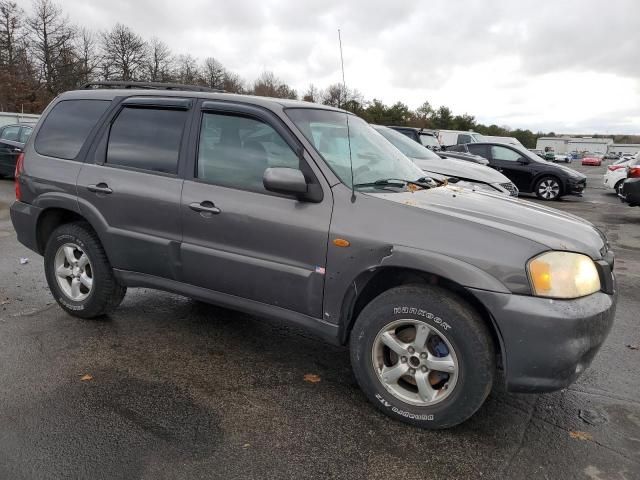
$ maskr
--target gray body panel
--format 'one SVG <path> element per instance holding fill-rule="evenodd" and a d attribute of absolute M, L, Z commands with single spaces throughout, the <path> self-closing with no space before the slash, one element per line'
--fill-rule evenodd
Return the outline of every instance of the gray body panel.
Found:
<path fill-rule="evenodd" d="M 37 240 L 39 219 L 53 208 L 73 212 L 89 222 L 98 235 L 118 278 L 126 285 L 159 288 L 261 315 L 282 318 L 305 326 L 330 341 L 345 342 L 353 301 L 376 273 L 388 269 L 404 269 L 437 276 L 466 290 L 483 304 L 494 323 L 507 367 L 508 383 L 518 389 L 548 389 L 564 382 L 543 382 L 544 371 L 537 377 L 529 372 L 516 353 L 528 321 L 536 321 L 549 305 L 532 296 L 525 266 L 529 259 L 549 249 L 582 252 L 599 261 L 606 249 L 604 239 L 590 223 L 552 209 L 498 195 L 481 193 L 449 186 L 411 192 L 360 191 L 354 194 L 341 182 L 283 111 L 287 108 L 331 108 L 300 102 L 225 94 L 120 90 L 70 91 L 51 103 L 42 119 L 60 99 L 102 98 L 115 101 L 89 136 L 76 161 L 40 156 L 32 147 L 42 120 L 25 146 L 24 174 L 19 179 L 24 195 L 10 209 L 20 242 L 42 253 L 42 247 Z M 289 197 L 237 190 L 205 183 L 193 178 L 198 134 L 195 127 L 205 100 L 217 109 L 240 109 L 249 105 L 291 141 L 322 190 L 321 201 L 308 202 Z M 133 96 L 190 99 L 191 120 L 187 125 L 177 175 L 154 174 L 100 165 L 99 140 L 123 98 Z M 612 320 L 616 296 L 602 292 L 591 296 L 593 300 L 576 301 L 573 316 L 584 328 L 580 335 L 592 338 L 591 347 L 602 341 L 603 329 L 597 326 Z M 213 215 L 192 210 L 192 203 L 210 202 L 221 210 Z M 536 354 L 547 356 L 566 344 L 543 348 L 539 341 Z M 88 190 L 88 186 L 106 184 L 113 192 L 106 194 Z M 556 301 L 555 315 L 561 318 L 563 301 Z M 349 247 L 335 246 L 335 239 L 348 239 Z M 483 171 L 492 184 L 500 174 Z M 571 342 L 571 328 L 564 329 L 564 341 Z M 442 160 L 450 170 L 458 162 Z M 465 162 L 465 171 L 475 166 Z M 513 320 L 519 315 L 530 320 Z"/>

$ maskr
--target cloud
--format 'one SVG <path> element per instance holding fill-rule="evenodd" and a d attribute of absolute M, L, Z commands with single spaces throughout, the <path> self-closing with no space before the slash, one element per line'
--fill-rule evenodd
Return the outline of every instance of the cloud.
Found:
<path fill-rule="evenodd" d="M 518 0 L 473 0 L 416 2 L 379 0 L 235 0 L 231 1 L 175 0 L 61 0 L 61 5 L 75 23 L 97 30 L 109 29 L 117 22 L 125 23 L 146 38 L 156 36 L 167 42 L 175 53 L 188 53 L 201 58 L 212 56 L 250 81 L 267 68 L 301 92 L 311 83 L 321 87 L 341 80 L 337 28 L 342 29 L 347 82 L 369 98 L 379 98 L 386 102 L 402 101 L 415 108 L 428 99 L 434 105 L 448 105 L 457 113 L 468 112 L 488 122 L 523 127 L 564 130 L 589 127 L 604 131 L 613 127 L 640 134 L 640 97 L 640 63 L 636 62 L 640 35 L 640 3 L 636 0 Z"/>

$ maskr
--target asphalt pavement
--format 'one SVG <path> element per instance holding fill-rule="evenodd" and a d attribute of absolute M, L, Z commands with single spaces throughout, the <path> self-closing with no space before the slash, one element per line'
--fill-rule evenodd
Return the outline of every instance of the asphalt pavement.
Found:
<path fill-rule="evenodd" d="M 464 424 L 448 431 L 422 431 L 386 418 L 367 402 L 350 371 L 348 349 L 331 346 L 283 322 L 270 321 L 211 306 L 176 295 L 144 289 L 130 289 L 121 307 L 109 318 L 89 321 L 68 317 L 52 300 L 45 281 L 42 258 L 18 244 L 8 214 L 14 186 L 7 180 L 0 181 L 0 479 L 178 479 L 219 478 L 283 479 L 294 478 L 427 479 L 496 478 L 626 480 L 640 477 L 640 294 L 640 209 L 621 205 L 613 193 L 602 188 L 603 167 L 577 167 L 589 176 L 586 195 L 550 203 L 554 207 L 588 218 L 607 233 L 616 253 L 620 298 L 615 325 L 592 365 L 572 387 L 555 393 L 540 395 L 508 394 L 498 384 L 480 411 Z"/>

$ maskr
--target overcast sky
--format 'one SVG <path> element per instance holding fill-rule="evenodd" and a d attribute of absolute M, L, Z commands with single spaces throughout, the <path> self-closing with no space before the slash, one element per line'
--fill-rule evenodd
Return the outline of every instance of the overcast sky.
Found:
<path fill-rule="evenodd" d="M 250 81 L 267 68 L 302 93 L 311 82 L 320 88 L 340 80 L 337 28 L 342 30 L 347 86 L 357 88 L 367 99 L 378 98 L 388 103 L 400 100 L 415 108 L 427 100 L 434 106 L 447 105 L 456 113 L 471 113 L 481 122 L 555 132 L 606 133 L 640 133 L 640 0 L 540 0 L 536 1 L 448 0 L 413 1 L 393 0 L 217 0 L 60 0 L 61 5 L 75 23 L 98 30 L 123 22 L 148 39 L 155 35 L 169 44 L 175 53 L 189 53 L 200 58 L 214 56 L 230 69 Z"/>

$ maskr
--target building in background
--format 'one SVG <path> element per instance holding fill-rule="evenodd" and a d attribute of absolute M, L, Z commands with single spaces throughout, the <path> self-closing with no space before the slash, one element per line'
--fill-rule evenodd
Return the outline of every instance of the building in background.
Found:
<path fill-rule="evenodd" d="M 609 138 L 577 137 L 572 137 L 565 136 L 561 137 L 541 137 L 537 139 L 536 149 L 541 150 L 552 150 L 557 154 L 565 154 L 571 152 L 607 153 L 609 145 L 613 144 L 613 139 Z"/>
<path fill-rule="evenodd" d="M 40 115 L 32 114 L 27 114 L 7 112 L 0 112 L 0 127 L 11 124 L 20 124 L 35 125 L 40 117 Z"/>
<path fill-rule="evenodd" d="M 614 153 L 620 155 L 627 153 L 634 154 L 640 151 L 640 144 L 612 144 L 608 146 L 607 153 Z"/>

